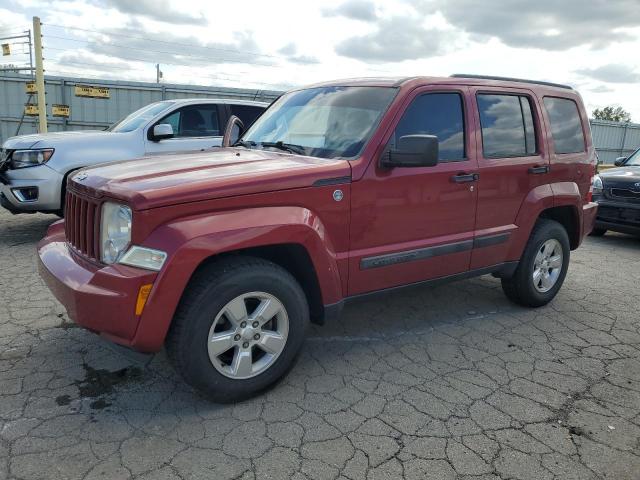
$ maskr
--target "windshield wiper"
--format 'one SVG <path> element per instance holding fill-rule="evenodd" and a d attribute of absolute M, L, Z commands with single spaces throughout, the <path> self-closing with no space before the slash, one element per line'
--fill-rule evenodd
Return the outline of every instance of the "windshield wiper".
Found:
<path fill-rule="evenodd" d="M 307 154 L 304 146 L 298 145 L 293 144 L 285 143 L 281 141 L 275 142 L 261 142 L 261 146 L 266 147 L 271 147 L 297 154 L 303 155 Z"/>
<path fill-rule="evenodd" d="M 256 141 L 239 140 L 232 145 L 233 147 L 240 146 L 250 149 L 252 147 L 257 145 Z"/>

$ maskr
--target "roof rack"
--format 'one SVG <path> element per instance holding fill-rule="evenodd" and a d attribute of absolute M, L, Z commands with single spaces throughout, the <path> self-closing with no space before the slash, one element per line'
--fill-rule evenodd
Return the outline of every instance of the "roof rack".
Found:
<path fill-rule="evenodd" d="M 454 74 L 450 77 L 457 78 L 469 78 L 474 79 L 495 80 L 535 84 L 548 86 L 572 90 L 574 88 L 568 85 L 542 81 L 531 80 L 516 78 L 509 77 L 491 76 L 482 75 L 466 74 Z"/>

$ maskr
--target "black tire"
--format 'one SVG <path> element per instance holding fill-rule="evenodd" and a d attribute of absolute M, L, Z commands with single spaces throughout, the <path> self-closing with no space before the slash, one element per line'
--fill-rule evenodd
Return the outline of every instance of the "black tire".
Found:
<path fill-rule="evenodd" d="M 606 235 L 607 229 L 598 228 L 594 228 L 590 234 L 590 236 L 599 237 Z"/>
<path fill-rule="evenodd" d="M 555 297 L 562 285 L 567 273 L 570 256 L 570 245 L 568 235 L 564 227 L 556 221 L 547 219 L 539 219 L 533 229 L 517 268 L 513 276 L 509 278 L 503 278 L 501 282 L 504 293 L 513 302 L 523 306 L 532 307 L 539 307 L 547 304 Z M 561 269 L 558 277 L 552 288 L 546 292 L 540 292 L 535 288 L 533 278 L 535 257 L 545 242 L 553 238 L 558 241 L 562 247 L 563 259 Z"/>
<path fill-rule="evenodd" d="M 228 403 L 250 398 L 271 386 L 284 376 L 293 365 L 304 340 L 309 322 L 309 307 L 303 290 L 291 274 L 276 264 L 259 258 L 238 256 L 224 259 L 204 267 L 192 278 L 178 307 L 167 337 L 166 348 L 170 360 L 183 379 L 216 403 Z M 210 359 L 207 347 L 209 332 L 217 315 L 230 301 L 243 294 L 257 291 L 267 293 L 277 298 L 285 308 L 289 323 L 287 339 L 284 348 L 271 366 L 254 377 L 242 379 L 229 378 L 217 370 Z"/>

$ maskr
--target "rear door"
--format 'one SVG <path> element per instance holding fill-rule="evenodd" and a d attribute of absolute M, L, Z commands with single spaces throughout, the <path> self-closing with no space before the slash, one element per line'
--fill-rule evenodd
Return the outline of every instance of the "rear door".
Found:
<path fill-rule="evenodd" d="M 145 149 L 147 153 L 171 152 L 201 150 L 221 145 L 223 128 L 222 123 L 224 113 L 218 104 L 207 103 L 184 106 L 168 114 L 154 124 L 169 124 L 173 126 L 174 137 L 157 141 L 150 140 L 149 134 L 145 140 Z M 149 129 L 150 133 L 153 127 Z"/>
<path fill-rule="evenodd" d="M 362 179 L 351 185 L 352 214 L 351 219 L 351 251 L 349 261 L 349 295 L 357 294 L 465 272 L 469 269 L 475 219 L 476 198 L 475 177 L 477 170 L 475 139 L 469 133 L 473 121 L 469 114 L 467 87 L 448 89 L 426 87 L 417 90 L 407 98 L 404 109 L 383 141 L 380 151 L 393 147 L 399 137 L 414 134 L 429 134 L 438 136 L 440 153 L 438 166 L 383 169 L 377 157 L 373 159 Z"/>
<path fill-rule="evenodd" d="M 477 213 L 471 269 L 479 269 L 515 259 L 508 258 L 508 252 L 517 228 L 515 224 L 518 213 L 527 195 L 538 186 L 549 183 L 549 158 L 542 133 L 542 113 L 532 91 L 525 89 L 473 87 L 475 117 L 479 127 L 477 131 L 477 151 L 479 175 Z"/>

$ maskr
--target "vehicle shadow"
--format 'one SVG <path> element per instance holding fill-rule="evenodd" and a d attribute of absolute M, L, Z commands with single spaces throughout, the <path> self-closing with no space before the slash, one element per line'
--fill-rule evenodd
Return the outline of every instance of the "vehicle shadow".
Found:
<path fill-rule="evenodd" d="M 599 246 L 606 246 L 607 248 L 616 247 L 634 249 L 640 249 L 640 237 L 614 232 L 608 232 L 603 236 L 599 237 L 589 236 L 585 241 L 586 244 L 592 243 Z"/>

